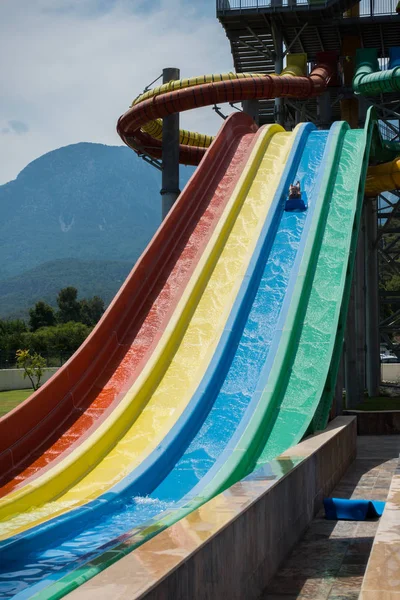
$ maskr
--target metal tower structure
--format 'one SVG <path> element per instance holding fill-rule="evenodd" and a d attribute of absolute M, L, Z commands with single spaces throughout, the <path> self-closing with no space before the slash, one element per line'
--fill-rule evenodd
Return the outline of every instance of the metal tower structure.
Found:
<path fill-rule="evenodd" d="M 288 53 L 306 53 L 309 67 L 314 65 L 318 52 L 337 52 L 340 66 L 338 78 L 323 96 L 302 101 L 293 99 L 265 100 L 242 107 L 262 124 L 278 122 L 289 130 L 301 121 L 311 121 L 321 129 L 328 128 L 334 120 L 347 119 L 352 127 L 363 127 L 368 106 L 376 107 L 383 139 L 400 142 L 400 97 L 393 93 L 370 97 L 356 97 L 351 86 L 357 48 L 377 48 L 381 70 L 387 68 L 389 57 L 389 48 L 400 45 L 400 15 L 396 13 L 397 0 L 363 0 L 359 3 L 351 0 L 216 0 L 217 17 L 224 28 L 230 43 L 234 66 L 236 72 L 278 73 L 282 71 Z M 380 382 L 380 343 L 384 342 L 400 357 L 400 344 L 395 340 L 400 333 L 400 289 L 387 291 L 383 286 L 388 270 L 400 276 L 400 193 L 394 192 L 373 199 L 365 199 L 356 260 L 352 292 L 345 335 L 343 369 L 338 376 L 338 410 L 341 403 L 342 388 L 345 382 L 348 407 L 355 407 L 362 399 L 366 389 L 371 397 L 378 394 Z"/>

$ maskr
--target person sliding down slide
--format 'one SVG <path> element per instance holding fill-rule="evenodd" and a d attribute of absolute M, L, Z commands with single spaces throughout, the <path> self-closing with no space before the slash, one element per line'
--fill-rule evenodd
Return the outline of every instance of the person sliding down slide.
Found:
<path fill-rule="evenodd" d="M 301 190 L 300 181 L 297 181 L 295 185 L 290 184 L 289 189 L 289 197 L 286 203 L 285 207 L 285 211 L 291 211 L 298 210 L 302 211 L 306 210 L 306 206 L 301 196 Z"/>
<path fill-rule="evenodd" d="M 300 183 L 298 180 L 295 185 L 291 184 L 289 187 L 289 199 L 300 198 L 301 196 L 301 192 Z"/>

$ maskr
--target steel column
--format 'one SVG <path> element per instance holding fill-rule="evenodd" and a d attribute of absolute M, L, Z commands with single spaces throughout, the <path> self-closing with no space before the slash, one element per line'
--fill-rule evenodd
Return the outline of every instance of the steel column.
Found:
<path fill-rule="evenodd" d="M 339 416 L 339 415 L 343 414 L 343 390 L 345 385 L 344 368 L 344 347 L 343 347 L 339 365 L 335 389 L 335 397 L 334 401 L 335 411 L 335 416 Z"/>
<path fill-rule="evenodd" d="M 357 362 L 356 369 L 356 373 L 359 397 L 362 398 L 366 385 L 366 361 L 365 357 L 366 345 L 366 314 L 365 291 L 365 230 L 364 209 L 363 212 L 360 227 L 357 250 L 354 276 L 355 282 L 355 296 L 356 330 L 356 358 Z"/>
<path fill-rule="evenodd" d="M 368 199 L 365 204 L 365 231 L 366 281 L 366 375 L 368 394 L 370 397 L 379 395 L 380 377 L 380 347 L 379 324 L 379 297 L 378 274 L 377 230 L 377 199 Z"/>
<path fill-rule="evenodd" d="M 242 105 L 243 111 L 247 114 L 252 117 L 256 124 L 259 125 L 259 101 L 256 99 L 252 99 L 248 100 L 243 100 Z"/>
<path fill-rule="evenodd" d="M 162 219 L 164 219 L 178 197 L 180 192 L 179 185 L 179 113 L 175 113 L 163 118 L 162 149 L 162 187 L 161 191 L 162 201 Z M 170 81 L 180 79 L 180 70 L 176 68 L 165 68 L 163 71 L 163 83 L 167 83 Z"/>
<path fill-rule="evenodd" d="M 329 129 L 332 122 L 332 113 L 330 96 L 330 92 L 325 92 L 317 98 L 317 110 L 319 126 L 320 129 Z"/>
<path fill-rule="evenodd" d="M 367 112 L 369 105 L 368 101 L 365 97 L 360 95 L 357 99 L 358 99 L 359 115 L 358 124 L 359 128 L 363 128 L 365 124 Z"/>
<path fill-rule="evenodd" d="M 346 408 L 348 409 L 356 407 L 359 402 L 360 396 L 358 385 L 358 380 L 356 375 L 357 365 L 356 321 L 355 300 L 355 278 L 353 277 L 350 300 L 348 310 L 345 334 L 345 377 L 346 399 Z"/>
<path fill-rule="evenodd" d="M 280 74 L 283 69 L 283 39 L 281 29 L 275 24 L 273 24 L 273 33 L 275 49 L 275 73 Z M 284 125 L 284 103 L 283 98 L 275 98 L 275 119 L 278 124 Z"/>

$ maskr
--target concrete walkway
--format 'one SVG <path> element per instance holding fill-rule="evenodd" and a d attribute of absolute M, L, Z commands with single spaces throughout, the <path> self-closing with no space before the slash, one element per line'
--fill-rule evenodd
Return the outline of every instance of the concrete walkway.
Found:
<path fill-rule="evenodd" d="M 377 527 L 378 521 L 357 522 L 325 520 L 323 510 L 317 516 L 264 592 L 261 600 L 358 600 L 363 577 Z M 386 500 L 392 476 L 395 471 L 400 450 L 400 436 L 360 436 L 357 441 L 357 458 L 332 494 L 333 497 Z"/>

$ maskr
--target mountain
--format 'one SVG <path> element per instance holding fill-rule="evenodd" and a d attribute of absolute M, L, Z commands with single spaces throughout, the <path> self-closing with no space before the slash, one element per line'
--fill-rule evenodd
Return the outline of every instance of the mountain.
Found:
<path fill-rule="evenodd" d="M 77 143 L 45 154 L 28 165 L 14 180 L 0 187 L 0 318 L 26 314 L 27 308 L 41 298 L 53 304 L 60 288 L 70 285 L 77 286 L 81 297 L 99 295 L 108 303 L 153 235 L 161 220 L 161 173 L 139 158 L 128 148 L 89 143 Z M 182 167 L 181 172 L 181 188 L 186 182 L 194 169 Z"/>
<path fill-rule="evenodd" d="M 86 260 L 128 261 L 133 264 L 154 233 L 161 220 L 160 197 L 161 177 L 160 172 L 141 160 L 129 148 L 87 143 L 80 143 L 61 148 L 43 155 L 23 169 L 16 179 L 0 187 L 0 280 L 14 276 L 50 260 L 65 258 Z M 184 182 L 192 171 L 182 169 Z"/>
<path fill-rule="evenodd" d="M 19 275 L 0 281 L 0 317 L 28 319 L 29 315 L 29 310 L 38 300 L 43 300 L 56 308 L 56 298 L 59 291 L 62 287 L 72 286 L 77 287 L 79 294 L 79 298 L 88 298 L 97 295 L 103 298 L 107 306 L 126 278 L 133 266 L 132 262 L 124 261 L 84 261 L 77 259 L 59 259 L 44 263 Z"/>

